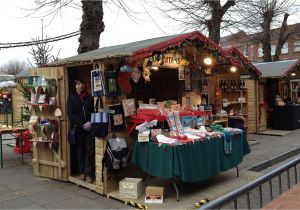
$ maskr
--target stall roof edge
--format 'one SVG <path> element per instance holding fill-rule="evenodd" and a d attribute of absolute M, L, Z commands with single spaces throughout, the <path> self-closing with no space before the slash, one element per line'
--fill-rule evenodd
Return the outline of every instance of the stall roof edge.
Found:
<path fill-rule="evenodd" d="M 132 52 L 143 49 L 157 43 L 166 41 L 180 35 L 176 34 L 178 35 L 173 35 L 161 37 L 154 38 L 138 41 L 123 44 L 105 47 L 101 47 L 101 48 L 84 53 L 66 58 L 60 60 L 55 62 L 50 63 L 46 66 L 54 66 L 63 65 L 66 63 L 73 63 L 84 62 L 94 60 L 99 60 L 107 58 L 115 57 L 132 56 Z"/>
<path fill-rule="evenodd" d="M 244 61 L 250 65 L 251 69 L 256 75 L 257 76 L 259 77 L 262 76 L 262 72 L 254 65 L 253 64 L 250 60 L 243 55 L 239 50 L 234 47 L 231 47 L 226 50 L 226 51 L 232 55 L 233 56 L 234 56 L 233 53 L 237 54 L 237 56 L 238 56 Z"/>
<path fill-rule="evenodd" d="M 272 62 L 256 63 L 253 65 L 257 67 L 256 68 L 262 72 L 262 78 L 275 78 L 282 77 L 286 71 L 288 69 L 296 62 L 298 61 L 294 59 L 292 60 L 287 60 Z"/>
<path fill-rule="evenodd" d="M 194 31 L 192 32 L 179 34 L 160 37 L 144 40 L 123 44 L 108 47 L 104 47 L 81 54 L 73 56 L 54 62 L 48 64 L 47 66 L 62 66 L 66 64 L 90 61 L 101 60 L 110 57 L 119 57 L 132 56 L 137 59 L 137 57 L 141 58 L 152 53 L 154 51 L 158 49 L 162 50 L 163 49 L 175 44 L 179 43 L 186 39 L 192 39 L 190 40 L 200 39 L 201 41 L 205 41 L 211 46 L 219 50 L 222 55 L 231 57 L 229 59 L 233 59 L 228 52 L 198 31 Z"/>
<path fill-rule="evenodd" d="M 297 68 L 295 67 L 300 66 L 300 56 L 287 70 L 283 73 L 282 77 L 287 76 L 289 76 L 287 75 L 295 69 L 293 68 Z"/>

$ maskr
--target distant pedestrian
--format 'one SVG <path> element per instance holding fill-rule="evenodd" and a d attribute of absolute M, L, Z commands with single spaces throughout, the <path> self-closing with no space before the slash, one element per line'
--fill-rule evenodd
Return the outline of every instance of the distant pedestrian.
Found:
<path fill-rule="evenodd" d="M 91 114 L 94 110 L 93 98 L 86 90 L 86 85 L 85 81 L 81 80 L 75 81 L 76 87 L 76 92 L 70 95 L 68 99 L 68 103 L 67 107 L 68 111 L 68 116 L 71 122 L 71 127 L 76 129 L 76 144 L 77 152 L 78 168 L 80 175 L 80 179 L 92 183 L 95 176 L 95 142 L 94 137 L 91 136 Z"/>

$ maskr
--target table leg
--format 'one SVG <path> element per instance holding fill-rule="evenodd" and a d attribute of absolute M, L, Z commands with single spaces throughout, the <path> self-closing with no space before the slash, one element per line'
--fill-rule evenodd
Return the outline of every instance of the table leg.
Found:
<path fill-rule="evenodd" d="M 172 179 L 172 182 L 176 192 L 177 201 L 179 201 L 179 192 L 175 181 L 173 177 Z"/>
<path fill-rule="evenodd" d="M 0 151 L 1 155 L 0 153 L 1 159 L 1 168 L 3 168 L 3 154 L 2 141 L 2 133 L 0 133 Z"/>
<path fill-rule="evenodd" d="M 150 178 L 150 175 L 148 175 L 145 182 L 145 186 L 147 186 L 148 183 Z"/>
<path fill-rule="evenodd" d="M 236 168 L 237 177 L 239 177 L 239 170 L 238 166 L 234 167 Z"/>
<path fill-rule="evenodd" d="M 21 147 L 21 156 L 22 166 L 24 163 L 24 156 L 23 143 L 23 132 L 21 131 L 20 139 Z"/>

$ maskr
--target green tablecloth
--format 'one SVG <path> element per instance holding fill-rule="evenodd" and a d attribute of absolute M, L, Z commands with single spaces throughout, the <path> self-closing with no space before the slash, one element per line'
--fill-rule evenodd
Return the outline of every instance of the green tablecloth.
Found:
<path fill-rule="evenodd" d="M 176 177 L 180 180 L 186 182 L 197 182 L 208 178 L 220 172 L 228 170 L 238 165 L 243 160 L 243 156 L 251 152 L 245 134 L 237 134 L 233 136 L 232 144 L 233 148 L 233 153 L 228 155 L 224 154 L 224 143 L 222 138 L 211 138 L 210 140 L 198 141 L 182 145 L 171 146 L 165 145 L 160 146 L 156 143 L 152 142 L 142 143 L 136 142 L 132 156 L 132 161 L 143 169 L 147 173 L 150 175 L 165 178 L 169 178 Z"/>

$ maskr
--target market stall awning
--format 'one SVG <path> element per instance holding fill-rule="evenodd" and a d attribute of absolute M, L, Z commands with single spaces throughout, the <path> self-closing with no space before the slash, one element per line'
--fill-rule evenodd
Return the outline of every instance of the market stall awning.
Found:
<path fill-rule="evenodd" d="M 230 48 L 226 50 L 229 53 L 234 57 L 241 63 L 245 70 L 248 70 L 252 72 L 258 77 L 260 77 L 262 74 L 263 73 L 259 71 L 256 67 L 256 66 L 251 63 L 239 50 L 234 47 L 230 47 Z"/>
<path fill-rule="evenodd" d="M 188 33 L 168 36 L 156 38 L 139 41 L 130 43 L 107 47 L 104 47 L 81 54 L 63 59 L 52 63 L 48 64 L 48 66 L 56 66 L 69 65 L 77 63 L 84 62 L 92 63 L 96 60 L 100 60 L 105 58 L 118 57 L 132 57 L 133 60 L 144 58 L 152 55 L 152 53 L 160 51 L 164 51 L 173 47 L 180 47 L 186 41 L 198 41 L 202 43 L 203 49 L 214 54 L 218 54 L 223 60 L 227 60 L 232 64 L 240 65 L 239 63 L 224 50 L 219 45 L 215 43 L 198 31 Z"/>
<path fill-rule="evenodd" d="M 297 60 L 284 60 L 286 61 L 269 62 L 261 63 L 257 63 L 253 65 L 260 71 L 261 71 L 262 75 L 262 78 L 275 78 L 282 77 L 286 71 L 288 69 L 294 65 Z"/>
<path fill-rule="evenodd" d="M 293 63 L 295 64 L 293 64 L 289 67 L 287 71 L 285 71 L 283 75 L 282 76 L 282 77 L 286 77 L 292 75 L 290 74 L 294 72 L 295 74 L 297 71 L 300 72 L 300 58 Z"/>

